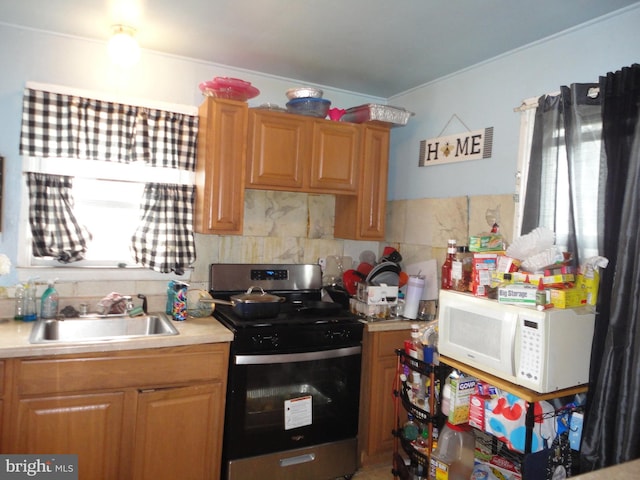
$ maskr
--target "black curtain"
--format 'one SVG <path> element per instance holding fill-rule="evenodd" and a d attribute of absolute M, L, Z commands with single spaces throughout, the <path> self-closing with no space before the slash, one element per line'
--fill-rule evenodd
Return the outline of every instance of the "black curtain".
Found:
<path fill-rule="evenodd" d="M 584 472 L 640 458 L 640 336 L 636 335 L 640 322 L 640 126 L 638 119 L 640 96 L 640 65 L 637 64 L 601 78 L 603 144 L 606 155 L 607 170 L 604 193 L 604 233 L 601 248 L 602 255 L 609 259 L 609 266 L 602 271 L 598 309 L 592 354 L 588 408 L 585 420 L 581 450 L 581 467 Z"/>

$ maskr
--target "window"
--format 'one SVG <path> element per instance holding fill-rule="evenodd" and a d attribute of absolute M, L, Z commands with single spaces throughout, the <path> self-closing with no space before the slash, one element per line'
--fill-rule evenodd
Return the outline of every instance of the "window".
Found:
<path fill-rule="evenodd" d="M 132 256 L 130 248 L 132 234 L 136 230 L 139 220 L 140 203 L 144 188 L 144 183 L 136 182 L 105 180 L 94 178 L 75 177 L 73 181 L 73 197 L 75 201 L 75 211 L 79 223 L 85 226 L 92 235 L 92 239 L 84 259 L 73 264 L 76 267 L 91 266 L 110 267 L 135 266 L 135 262 Z M 35 266 L 46 266 L 53 267 L 60 266 L 56 260 L 50 257 L 39 258 L 34 257 L 31 264 Z"/>
<path fill-rule="evenodd" d="M 517 235 L 525 234 L 537 227 L 545 227 L 555 232 L 557 245 L 565 251 L 573 252 L 577 264 L 586 259 L 599 254 L 598 202 L 603 186 L 601 155 L 602 120 L 598 85 L 594 84 L 575 84 L 570 87 L 563 86 L 559 94 L 545 95 L 534 101 L 530 100 L 524 102 L 523 107 L 520 148 L 520 170 L 523 176 L 519 192 L 520 203 Z"/>
<path fill-rule="evenodd" d="M 195 259 L 195 248 L 192 229 L 192 213 L 195 189 L 194 182 L 197 117 L 192 107 L 185 113 L 95 99 L 92 95 L 81 95 L 61 87 L 41 86 L 30 84 L 25 91 L 20 148 L 26 180 L 22 216 L 24 228 L 19 255 L 19 266 L 134 268 L 142 266 L 155 272 L 182 275 Z"/>

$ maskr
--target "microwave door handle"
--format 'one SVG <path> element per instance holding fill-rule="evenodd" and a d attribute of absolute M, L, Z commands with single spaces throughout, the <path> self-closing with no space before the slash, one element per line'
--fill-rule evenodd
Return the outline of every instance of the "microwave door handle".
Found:
<path fill-rule="evenodd" d="M 511 343 L 510 353 L 511 359 L 511 371 L 513 376 L 517 377 L 516 354 L 516 350 L 515 346 L 519 344 L 519 339 L 515 337 L 520 333 L 519 324 L 519 316 L 515 313 L 513 321 L 510 321 L 509 323 L 511 327 L 510 329 L 509 336 L 512 340 Z"/>

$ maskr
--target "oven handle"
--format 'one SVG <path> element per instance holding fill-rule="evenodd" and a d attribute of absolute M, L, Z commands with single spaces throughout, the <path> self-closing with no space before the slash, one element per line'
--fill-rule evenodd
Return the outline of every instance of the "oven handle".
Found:
<path fill-rule="evenodd" d="M 360 354 L 362 349 L 361 345 L 343 348 L 320 351 L 298 353 L 280 354 L 250 355 L 235 355 L 235 361 L 236 365 L 252 365 L 296 362 L 320 360 L 350 356 Z"/>

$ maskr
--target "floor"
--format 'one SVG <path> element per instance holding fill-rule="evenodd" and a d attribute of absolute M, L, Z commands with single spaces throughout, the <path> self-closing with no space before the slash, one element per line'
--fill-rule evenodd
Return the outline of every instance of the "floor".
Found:
<path fill-rule="evenodd" d="M 382 465 L 370 466 L 360 470 L 354 475 L 353 480 L 392 480 L 393 476 L 391 472 L 392 468 L 391 464 L 384 464 Z"/>

